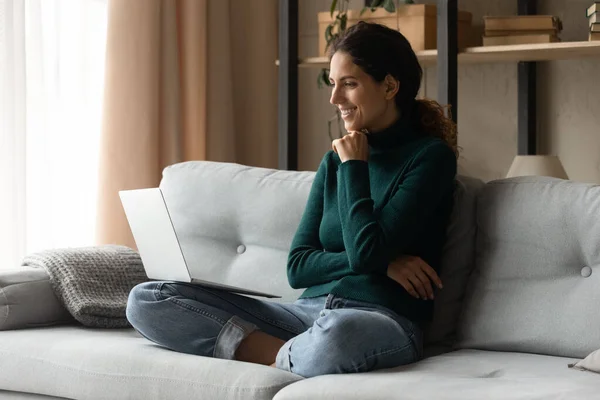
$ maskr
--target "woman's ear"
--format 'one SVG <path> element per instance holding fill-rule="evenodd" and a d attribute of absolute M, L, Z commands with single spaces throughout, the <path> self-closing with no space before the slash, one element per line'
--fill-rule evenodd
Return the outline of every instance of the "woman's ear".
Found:
<path fill-rule="evenodd" d="M 395 78 L 391 75 L 389 74 L 385 77 L 384 81 L 385 89 L 385 95 L 387 100 L 390 100 L 394 98 L 398 92 L 400 87 L 400 82 Z"/>

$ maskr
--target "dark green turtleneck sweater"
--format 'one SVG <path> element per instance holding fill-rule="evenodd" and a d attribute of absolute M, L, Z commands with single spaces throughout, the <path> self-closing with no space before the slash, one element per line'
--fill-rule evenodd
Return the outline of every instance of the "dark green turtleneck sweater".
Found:
<path fill-rule="evenodd" d="M 401 119 L 386 130 L 368 135 L 369 161 L 351 160 L 342 163 L 337 154 L 331 151 L 325 155 L 317 171 L 300 224 L 293 240 L 289 256 L 287 270 L 289 283 L 294 288 L 307 288 L 300 298 L 314 297 L 328 294 L 382 305 L 416 322 L 430 320 L 434 302 L 414 298 L 399 284 L 387 277 L 387 267 L 391 261 L 403 254 L 419 256 L 439 273 L 441 255 L 448 219 L 452 208 L 454 180 L 457 168 L 456 158 L 452 150 L 440 139 L 424 136 L 406 119 Z"/>

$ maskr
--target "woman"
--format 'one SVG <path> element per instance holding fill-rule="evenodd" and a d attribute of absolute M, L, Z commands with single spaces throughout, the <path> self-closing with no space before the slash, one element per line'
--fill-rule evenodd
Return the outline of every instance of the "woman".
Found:
<path fill-rule="evenodd" d="M 447 221 L 452 207 L 453 187 L 456 170 L 456 128 L 436 102 L 415 99 L 420 86 L 422 71 L 415 54 L 406 39 L 398 32 L 379 25 L 359 23 L 346 31 L 330 48 L 331 103 L 339 107 L 348 135 L 332 142 L 332 150 L 325 155 L 316 174 L 306 207 L 291 247 L 287 267 L 289 282 L 293 288 L 307 288 L 295 303 L 279 304 L 182 283 L 150 282 L 137 286 L 130 295 L 127 314 L 130 323 L 145 337 L 175 351 L 269 365 L 307 377 L 336 373 L 362 372 L 415 362 L 422 357 L 422 333 L 419 324 L 431 318 L 435 287 L 442 288 L 437 272 L 439 268 Z"/>

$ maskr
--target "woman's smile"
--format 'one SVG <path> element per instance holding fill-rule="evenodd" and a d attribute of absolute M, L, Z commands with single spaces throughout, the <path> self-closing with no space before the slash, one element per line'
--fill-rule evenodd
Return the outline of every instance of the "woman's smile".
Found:
<path fill-rule="evenodd" d="M 341 114 L 343 119 L 348 119 L 353 117 L 357 108 L 358 107 L 350 107 L 346 108 L 340 108 Z"/>

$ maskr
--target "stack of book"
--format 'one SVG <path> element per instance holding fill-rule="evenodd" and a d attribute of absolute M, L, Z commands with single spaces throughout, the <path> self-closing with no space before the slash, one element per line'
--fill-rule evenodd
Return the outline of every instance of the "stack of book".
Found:
<path fill-rule="evenodd" d="M 586 16 L 588 17 L 590 30 L 589 33 L 589 41 L 600 41 L 600 2 L 597 2 L 590 6 L 587 10 Z"/>
<path fill-rule="evenodd" d="M 557 17 L 549 15 L 522 15 L 518 16 L 488 16 L 484 17 L 484 23 L 485 33 L 483 37 L 483 46 L 512 45 L 538 43 L 548 43 L 561 41 L 557 36 L 562 30 L 562 21 Z"/>

